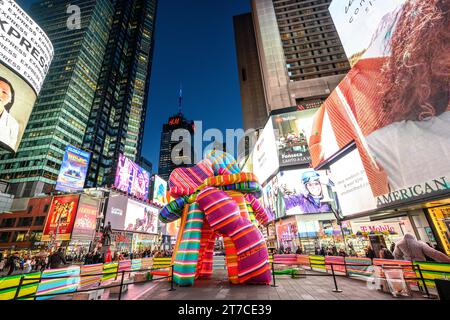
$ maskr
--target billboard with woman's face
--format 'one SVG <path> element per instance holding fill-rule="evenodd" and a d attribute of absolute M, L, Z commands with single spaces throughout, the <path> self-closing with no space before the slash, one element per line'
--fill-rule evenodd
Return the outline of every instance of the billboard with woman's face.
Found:
<path fill-rule="evenodd" d="M 343 21 L 344 27 L 337 25 L 337 30 L 348 30 L 340 34 L 347 51 L 360 49 L 349 49 L 348 42 L 357 41 L 353 48 L 363 48 L 356 59 L 352 69 L 326 101 L 316 114 L 309 142 L 313 166 L 329 159 L 330 155 L 325 140 L 334 142 L 340 150 L 354 140 L 377 208 L 382 208 L 427 198 L 441 197 L 450 193 L 450 80 L 450 0 L 439 0 L 419 1 L 414 0 L 392 1 L 393 5 L 385 6 L 384 2 L 371 2 L 371 6 L 363 13 L 362 2 L 335 1 L 330 8 L 334 21 Z M 366 32 L 356 20 L 349 21 L 348 15 L 356 12 L 365 15 L 365 23 L 375 24 Z M 357 174 L 349 162 L 348 167 L 347 177 L 341 176 L 343 182 Z M 352 201 L 360 201 L 354 197 Z"/>
<path fill-rule="evenodd" d="M 33 107 L 46 75 L 53 56 L 53 48 L 51 42 L 39 26 L 12 0 L 0 1 L 0 122 L 0 149 L 15 153 L 19 146 Z"/>

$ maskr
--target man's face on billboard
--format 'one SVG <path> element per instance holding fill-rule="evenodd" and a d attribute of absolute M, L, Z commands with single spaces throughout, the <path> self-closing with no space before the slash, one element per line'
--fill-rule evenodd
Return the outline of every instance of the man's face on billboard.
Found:
<path fill-rule="evenodd" d="M 313 196 L 321 196 L 322 194 L 322 187 L 320 181 L 316 180 L 312 181 L 309 181 L 306 185 L 306 187 L 309 193 Z"/>
<path fill-rule="evenodd" d="M 5 106 L 11 102 L 12 100 L 12 95 L 11 88 L 8 84 L 3 81 L 0 80 L 0 114 L 2 114 L 5 109 Z"/>

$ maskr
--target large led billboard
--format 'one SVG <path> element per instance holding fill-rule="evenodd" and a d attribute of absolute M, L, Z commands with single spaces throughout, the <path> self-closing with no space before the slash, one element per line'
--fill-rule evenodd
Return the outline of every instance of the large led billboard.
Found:
<path fill-rule="evenodd" d="M 270 118 L 272 119 L 280 167 L 309 164 L 311 160 L 308 145 L 308 137 L 311 131 L 314 115 L 317 109 L 310 109 L 308 110 L 296 111 L 273 116 Z"/>
<path fill-rule="evenodd" d="M 149 188 L 150 174 L 135 163 L 127 158 L 122 154 L 120 153 L 117 166 L 114 186 L 118 189 L 131 195 L 136 197 L 141 200 L 147 200 L 149 195 Z"/>
<path fill-rule="evenodd" d="M 260 135 L 254 148 L 252 154 L 253 172 L 256 176 L 261 184 L 262 184 L 273 174 L 277 171 L 279 167 L 279 163 L 278 156 L 276 151 L 276 144 L 272 121 L 268 121 L 268 122 Z"/>
<path fill-rule="evenodd" d="M 157 175 L 154 175 L 153 188 L 153 201 L 158 204 L 161 205 L 165 205 L 168 203 L 167 186 L 167 182 L 163 179 Z"/>
<path fill-rule="evenodd" d="M 110 222 L 111 224 L 111 228 L 115 230 L 124 230 L 125 220 L 126 215 L 127 211 L 127 206 L 128 198 L 122 194 L 111 192 L 108 198 L 107 203 L 107 207 L 105 217 L 105 226 Z"/>
<path fill-rule="evenodd" d="M 66 241 L 70 240 L 74 224 L 78 206 L 79 199 L 80 195 L 68 195 L 66 196 L 55 196 L 52 201 L 44 228 L 42 237 L 42 241 L 50 241 L 54 240 L 59 241 Z"/>
<path fill-rule="evenodd" d="M 0 148 L 15 153 L 19 146 L 33 107 L 42 85 L 53 57 L 53 47 L 49 39 L 40 27 L 12 0 L 0 1 L 0 122 Z"/>
<path fill-rule="evenodd" d="M 111 222 L 111 227 L 115 230 L 148 233 L 156 234 L 157 232 L 159 210 L 153 206 L 130 199 L 120 194 L 112 192 L 109 196 L 105 218 L 105 223 Z"/>
<path fill-rule="evenodd" d="M 123 230 L 130 231 L 157 234 L 157 227 L 159 210 L 149 205 L 132 200 L 128 198 L 127 212 L 125 220 L 125 229 Z"/>
<path fill-rule="evenodd" d="M 89 241 L 94 239 L 95 232 L 96 228 L 97 218 L 98 212 L 99 212 L 100 200 L 96 199 L 84 194 L 82 194 L 79 201 L 78 208 L 76 216 L 72 233 L 72 240 L 84 240 Z"/>
<path fill-rule="evenodd" d="M 67 146 L 65 152 L 58 177 L 55 189 L 58 190 L 68 192 L 74 192 L 83 190 L 84 185 L 89 165 L 90 153 L 78 149 L 72 146 Z"/>
<path fill-rule="evenodd" d="M 355 42 L 354 49 L 346 49 L 348 54 L 362 49 L 351 70 L 322 106 L 315 118 L 310 139 L 310 150 L 313 166 L 328 160 L 330 154 L 326 141 L 333 141 L 340 151 L 354 141 L 363 168 L 353 165 L 346 159 L 337 160 L 333 165 L 347 169 L 347 178 L 351 180 L 354 175 L 366 176 L 372 194 L 366 193 L 367 199 L 355 198 L 339 199 L 341 206 L 345 207 L 345 201 L 362 201 L 369 207 L 374 202 L 377 208 L 393 207 L 420 200 L 447 196 L 450 192 L 450 95 L 450 35 L 448 31 L 450 18 L 450 1 L 390 1 L 389 5 L 384 2 L 371 2 L 371 10 L 359 11 L 361 23 L 371 26 L 365 31 L 357 22 L 355 14 L 359 5 L 367 6 L 369 2 L 350 2 L 350 8 L 346 8 L 346 2 L 335 0 L 330 9 L 338 30 L 345 30 L 344 44 Z M 353 12 L 355 18 L 347 21 L 348 14 Z M 358 208 L 342 214 L 357 213 Z M 336 175 L 336 169 L 331 169 L 332 175 Z"/>

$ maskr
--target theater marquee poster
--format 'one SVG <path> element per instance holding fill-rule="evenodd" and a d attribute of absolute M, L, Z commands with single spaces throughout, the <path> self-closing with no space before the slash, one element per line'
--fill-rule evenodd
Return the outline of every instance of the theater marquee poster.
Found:
<path fill-rule="evenodd" d="M 352 58 L 353 67 L 316 113 L 309 142 L 313 167 L 330 160 L 333 152 L 342 150 L 352 142 L 356 144 L 356 154 L 334 161 L 331 173 L 340 176 L 334 178 L 340 203 L 345 208 L 345 202 L 365 202 L 365 207 L 356 207 L 348 203 L 349 211 L 343 210 L 344 216 L 378 209 L 441 198 L 450 194 L 450 80 L 450 35 L 449 31 L 450 11 L 450 0 L 417 1 L 413 0 L 378 1 L 348 1 L 334 0 L 329 8 L 348 57 Z M 370 194 L 369 198 L 361 199 L 361 194 Z M 329 145 L 336 146 L 335 150 L 330 150 Z"/>
<path fill-rule="evenodd" d="M 43 232 L 42 241 L 50 241 L 54 240 L 59 241 L 70 241 L 77 211 L 79 199 L 80 195 L 70 195 L 68 196 L 55 196 L 52 201 Z"/>
<path fill-rule="evenodd" d="M 39 26 L 12 0 L 0 1 L 0 150 L 16 153 L 19 146 L 33 107 L 49 68 L 54 53 L 52 44 L 47 36 Z"/>

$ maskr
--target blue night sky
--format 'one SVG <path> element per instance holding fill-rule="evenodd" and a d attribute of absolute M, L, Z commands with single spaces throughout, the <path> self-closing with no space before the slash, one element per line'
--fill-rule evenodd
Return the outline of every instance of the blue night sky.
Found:
<path fill-rule="evenodd" d="M 217 128 L 221 130 L 242 128 L 242 114 L 233 26 L 233 16 L 250 11 L 250 0 L 159 0 L 157 18 L 154 56 L 144 137 L 143 156 L 153 163 L 154 172 L 157 172 L 160 143 L 160 136 L 163 123 L 167 122 L 168 118 L 178 112 L 178 94 L 181 82 L 183 88 L 183 112 L 189 120 L 203 120 L 203 130 L 210 128 Z M 34 0 L 18 0 L 17 2 L 26 10 Z"/>

